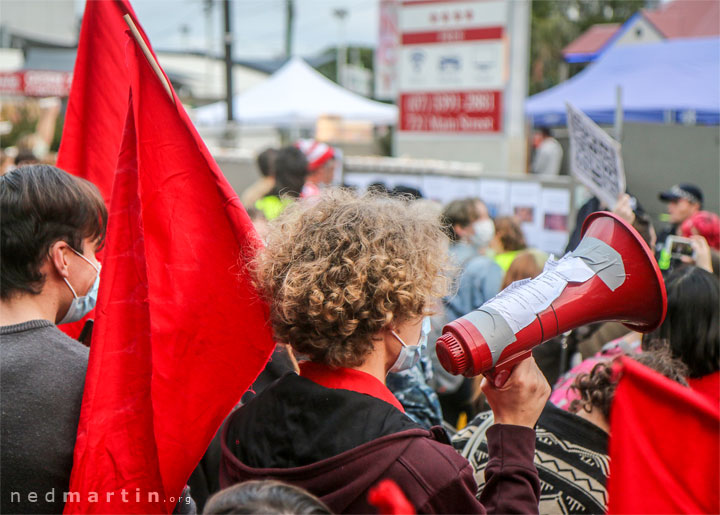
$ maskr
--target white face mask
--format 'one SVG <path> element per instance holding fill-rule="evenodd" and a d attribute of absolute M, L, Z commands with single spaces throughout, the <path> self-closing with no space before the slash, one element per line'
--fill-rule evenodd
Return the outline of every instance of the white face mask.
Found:
<path fill-rule="evenodd" d="M 398 372 L 410 369 L 418 363 L 423 349 L 426 346 L 431 328 L 430 317 L 424 317 L 422 324 L 420 337 L 417 345 L 409 346 L 393 331 L 390 332 L 402 345 L 401 350 L 395 362 L 388 372 Z"/>
<path fill-rule="evenodd" d="M 487 218 L 488 219 L 479 220 L 473 223 L 472 226 L 474 230 L 474 233 L 471 237 L 471 241 L 473 245 L 479 248 L 483 248 L 488 247 L 494 236 L 495 230 L 493 219 Z"/>
<path fill-rule="evenodd" d="M 99 280 L 100 266 L 96 266 L 82 254 L 71 248 L 73 252 L 83 259 L 95 269 L 97 273 L 96 278 L 87 294 L 82 296 L 78 296 L 75 291 L 66 278 L 63 279 L 71 291 L 74 297 L 66 314 L 58 323 L 57 325 L 74 322 L 80 320 L 95 307 L 99 288 Z"/>

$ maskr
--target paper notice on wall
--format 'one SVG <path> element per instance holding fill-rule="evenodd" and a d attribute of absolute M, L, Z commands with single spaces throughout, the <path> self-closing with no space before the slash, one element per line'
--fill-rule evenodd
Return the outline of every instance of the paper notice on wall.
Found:
<path fill-rule="evenodd" d="M 423 179 L 423 191 L 427 198 L 445 204 L 453 200 L 477 196 L 478 184 L 478 179 L 462 178 L 437 175 L 426 175 Z"/>
<path fill-rule="evenodd" d="M 569 215 L 570 211 L 570 193 L 567 189 L 553 188 L 544 188 L 541 195 L 542 225 L 542 242 L 539 247 L 545 251 L 557 254 L 562 254 L 567 244 L 568 238 Z"/>
<path fill-rule="evenodd" d="M 620 194 L 625 193 L 626 183 L 620 143 L 616 141 L 598 126 L 585 114 L 566 102 L 568 128 L 570 141 L 570 169 L 572 174 L 606 205 L 613 210 Z"/>
<path fill-rule="evenodd" d="M 519 221 L 528 246 L 539 248 L 542 246 L 542 242 L 541 231 L 542 227 L 541 206 L 541 194 L 542 188 L 539 183 L 531 182 L 512 182 L 510 185 L 509 203 L 512 215 Z"/>
<path fill-rule="evenodd" d="M 510 214 L 509 205 L 509 183 L 503 180 L 483 179 L 479 185 L 479 197 L 483 200 L 487 207 L 490 215 L 493 218 Z"/>
<path fill-rule="evenodd" d="M 405 186 L 419 189 L 423 195 L 425 195 L 424 182 L 423 177 L 418 175 L 394 174 L 389 174 L 375 173 L 371 174 L 361 173 L 345 173 L 343 177 L 343 184 L 354 187 L 363 192 L 367 190 L 370 185 L 377 184 L 381 184 L 390 191 L 397 186 Z"/>

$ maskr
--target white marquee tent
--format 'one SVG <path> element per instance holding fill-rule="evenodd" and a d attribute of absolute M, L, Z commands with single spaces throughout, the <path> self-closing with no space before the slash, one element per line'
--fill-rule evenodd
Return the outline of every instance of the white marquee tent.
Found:
<path fill-rule="evenodd" d="M 242 125 L 259 125 L 286 128 L 302 128 L 313 127 L 320 116 L 337 116 L 345 120 L 370 122 L 377 125 L 395 125 L 398 115 L 397 107 L 368 99 L 343 88 L 320 74 L 299 57 L 295 57 L 266 80 L 243 93 L 234 97 L 234 119 Z M 217 102 L 194 110 L 194 119 L 199 126 L 215 126 L 222 125 L 226 118 L 226 102 Z"/>

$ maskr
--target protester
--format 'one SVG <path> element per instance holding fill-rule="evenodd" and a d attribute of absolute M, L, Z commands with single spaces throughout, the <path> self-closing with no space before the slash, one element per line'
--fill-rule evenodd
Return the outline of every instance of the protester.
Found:
<path fill-rule="evenodd" d="M 323 189 L 332 183 L 336 164 L 335 157 L 335 153 L 332 147 L 322 142 L 311 140 L 300 140 L 295 144 L 304 154 L 308 163 L 308 173 L 307 178 L 301 193 L 301 198 L 317 197 Z"/>
<path fill-rule="evenodd" d="M 428 429 L 434 426 L 442 425 L 443 417 L 442 410 L 438 395 L 431 386 L 434 376 L 434 366 L 431 358 L 427 353 L 427 344 L 431 329 L 430 317 L 426 317 L 423 321 L 420 347 L 421 345 L 422 353 L 417 363 L 408 369 L 387 374 L 386 385 L 402 406 L 407 416 L 415 422 Z"/>
<path fill-rule="evenodd" d="M 246 208 L 254 206 L 258 200 L 269 194 L 275 184 L 275 160 L 277 156 L 277 150 L 273 148 L 267 148 L 257 156 L 257 164 L 261 177 L 244 191 L 241 196 L 241 201 Z"/>
<path fill-rule="evenodd" d="M 442 218 L 451 242 L 449 250 L 453 265 L 461 270 L 458 280 L 457 291 L 453 296 L 446 298 L 445 303 L 448 321 L 453 320 L 475 309 L 498 293 L 502 279 L 502 270 L 490 259 L 478 253 L 490 244 L 494 233 L 494 225 L 488 214 L 487 209 L 479 199 L 468 198 L 450 202 L 443 211 Z"/>
<path fill-rule="evenodd" d="M 694 236 L 702 236 L 710 247 L 716 251 L 720 250 L 720 217 L 714 213 L 706 211 L 698 211 L 683 221 L 679 228 L 679 234 L 684 237 L 691 238 Z"/>
<path fill-rule="evenodd" d="M 254 479 L 278 479 L 307 489 L 336 512 L 371 512 L 367 491 L 382 479 L 393 479 L 419 512 L 458 513 L 491 511 L 532 513 L 537 511 L 538 487 L 536 472 L 531 464 L 534 438 L 533 427 L 550 391 L 532 359 L 519 364 L 504 386 L 485 384 L 483 388 L 499 422 L 488 430 L 491 460 L 481 504 L 475 497 L 476 488 L 468 462 L 453 452 L 442 429 L 424 430 L 410 420 L 385 385 L 386 373 L 411 368 L 419 357 L 422 322 L 434 300 L 445 293 L 447 260 L 441 227 L 435 215 L 412 202 L 368 195 L 357 198 L 349 192 L 331 190 L 312 202 L 299 202 L 289 207 L 274 224 L 265 249 L 259 254 L 255 269 L 258 283 L 271 303 L 271 320 L 277 342 L 287 342 L 307 360 L 300 363 L 300 375 L 288 374 L 234 413 L 224 429 L 221 486 Z"/>
<path fill-rule="evenodd" d="M 596 365 L 590 372 L 578 376 L 573 386 L 579 393 L 570 413 L 560 409 L 548 402 L 538 421 L 536 432 L 535 466 L 539 474 L 542 492 L 539 502 L 539 513 L 605 513 L 607 500 L 606 482 L 609 468 L 608 441 L 610 409 L 619 378 L 612 370 L 612 364 L 605 362 Z M 484 483 L 483 477 L 489 462 L 486 434 L 487 427 L 494 421 L 491 411 L 480 414 L 463 430 L 453 437 L 453 445 L 472 465 L 480 489 Z M 671 357 L 668 351 L 657 350 L 634 356 L 639 362 L 675 381 L 687 385 L 684 379 L 686 369 L 682 363 Z"/>
<path fill-rule="evenodd" d="M 332 513 L 324 503 L 304 489 L 277 481 L 266 480 L 262 481 L 250 481 L 230 487 L 217 493 L 210 498 L 203 512 L 205 515 L 260 514 L 295 515 L 328 515 Z"/>
<path fill-rule="evenodd" d="M 520 226 L 516 219 L 509 217 L 499 217 L 495 219 L 495 234 L 491 243 L 491 247 L 495 252 L 495 261 L 505 274 L 518 253 L 518 252 L 527 248 L 524 235 Z"/>
<path fill-rule="evenodd" d="M 643 349 L 650 349 L 660 344 L 668 343 L 673 356 L 683 361 L 688 366 L 688 380 L 692 388 L 709 396 L 716 404 L 720 404 L 720 328 L 718 308 L 720 301 L 720 284 L 717 278 L 710 273 L 697 267 L 688 265 L 676 270 L 667 278 L 666 285 L 668 301 L 667 315 L 659 328 L 643 337 L 642 343 Z"/>
<path fill-rule="evenodd" d="M 308 164 L 305 156 L 296 146 L 286 146 L 279 150 L 275 159 L 275 184 L 267 195 L 258 200 L 253 206 L 263 212 L 267 220 L 272 220 L 281 214 L 286 207 L 299 197 L 304 186 L 308 171 Z"/>
<path fill-rule="evenodd" d="M 453 264 L 459 271 L 455 293 L 444 298 L 442 318 L 436 318 L 435 324 L 439 331 L 446 324 L 479 307 L 499 292 L 502 279 L 502 270 L 493 260 L 479 253 L 486 249 L 493 237 L 494 225 L 488 214 L 487 208 L 480 199 L 467 198 L 450 202 L 443 211 L 442 218 L 446 233 L 450 239 L 449 253 Z M 451 426 L 456 427 L 461 416 L 473 417 L 474 411 L 472 379 L 451 375 L 442 368 L 437 360 L 433 347 L 432 355 L 436 371 L 435 388 L 438 392 L 444 418 Z"/>
<path fill-rule="evenodd" d="M 559 175 L 563 158 L 563 152 L 562 147 L 558 141 L 553 137 L 549 127 L 541 127 L 534 133 L 533 143 L 535 151 L 531 167 L 532 173 L 542 175 Z"/>
<path fill-rule="evenodd" d="M 64 505 L 63 494 L 68 488 L 88 357 L 88 348 L 61 332 L 55 325 L 78 320 L 94 307 L 98 290 L 100 265 L 94 253 L 103 243 L 107 220 L 107 212 L 100 193 L 92 184 L 52 166 L 35 165 L 16 169 L 0 177 L 1 247 L 0 353 L 0 395 L 2 406 L 0 477 L 3 513 L 61 513 Z"/>
<path fill-rule="evenodd" d="M 658 198 L 663 202 L 667 204 L 670 226 L 668 227 L 658 235 L 658 244 L 663 246 L 668 235 L 678 234 L 678 230 L 681 224 L 687 219 L 702 209 L 703 199 L 703 194 L 700 188 L 695 185 L 694 184 L 677 184 L 673 186 L 668 190 L 659 193 Z"/>

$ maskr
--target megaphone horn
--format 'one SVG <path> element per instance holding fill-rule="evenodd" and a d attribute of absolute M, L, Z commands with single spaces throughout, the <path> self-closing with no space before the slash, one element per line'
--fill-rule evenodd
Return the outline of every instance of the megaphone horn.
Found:
<path fill-rule="evenodd" d="M 472 377 L 481 374 L 492 376 L 500 370 L 511 368 L 519 361 L 529 356 L 533 347 L 567 331 L 586 324 L 604 321 L 618 321 L 634 331 L 651 332 L 663 322 L 667 308 L 667 297 L 662 276 L 651 251 L 639 235 L 627 222 L 610 212 L 596 212 L 587 217 L 581 231 L 583 239 L 575 250 L 558 261 L 549 261 L 541 275 L 534 279 L 515 282 L 476 310 L 446 325 L 435 347 L 439 361 L 448 372 Z"/>

